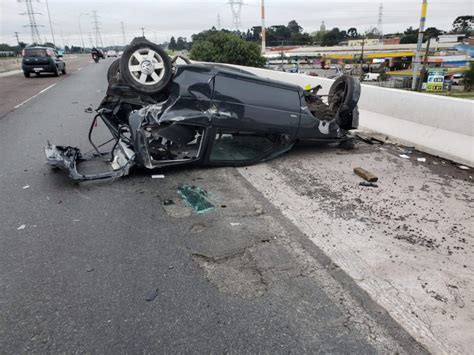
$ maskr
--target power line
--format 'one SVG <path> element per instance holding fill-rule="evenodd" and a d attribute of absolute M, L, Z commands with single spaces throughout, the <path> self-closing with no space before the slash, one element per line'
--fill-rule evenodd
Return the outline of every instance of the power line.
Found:
<path fill-rule="evenodd" d="M 41 43 L 41 38 L 39 34 L 38 27 L 44 27 L 36 23 L 35 14 L 41 14 L 34 11 L 32 3 L 32 0 L 16 0 L 19 2 L 25 2 L 27 10 L 25 13 L 21 13 L 21 15 L 28 15 L 29 21 L 29 25 L 22 26 L 25 27 L 30 27 L 31 31 L 31 37 L 32 43 Z"/>
<path fill-rule="evenodd" d="M 243 2 L 242 0 L 229 0 L 228 4 L 230 5 L 231 10 L 233 18 L 233 21 L 232 26 L 235 30 L 239 30 L 241 27 L 241 13 Z"/>
<path fill-rule="evenodd" d="M 100 31 L 100 24 L 98 19 L 97 12 L 95 9 L 94 11 L 92 11 L 93 22 L 95 33 L 95 39 L 96 47 L 103 47 L 103 43 Z"/>

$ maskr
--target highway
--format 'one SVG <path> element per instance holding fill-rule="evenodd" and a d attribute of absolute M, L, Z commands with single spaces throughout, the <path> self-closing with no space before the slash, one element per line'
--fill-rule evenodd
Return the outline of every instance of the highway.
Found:
<path fill-rule="evenodd" d="M 114 181 L 74 184 L 62 173 L 53 170 L 45 164 L 43 148 L 48 140 L 56 144 L 73 145 L 88 151 L 87 132 L 93 115 L 83 112 L 88 106 L 97 107 L 106 89 L 106 70 L 112 58 L 96 64 L 77 62 L 76 69 L 59 78 L 24 78 L 18 75 L 0 78 L 2 93 L 0 128 L 0 214 L 0 347 L 4 353 L 34 352 L 137 353 L 357 353 L 425 353 L 426 349 L 416 341 L 339 266 L 328 257 L 331 253 L 307 238 L 319 233 L 319 227 L 312 224 L 309 231 L 298 225 L 299 221 L 275 201 L 278 179 L 292 179 L 295 191 L 305 196 L 320 195 L 335 202 L 345 201 L 341 193 L 316 191 L 306 194 L 299 189 L 314 185 L 311 173 L 343 165 L 349 157 L 374 154 L 369 147 L 355 153 L 342 153 L 335 148 L 302 147 L 279 160 L 252 168 L 176 168 L 158 171 L 165 179 L 151 179 L 151 171 L 135 170 L 130 176 Z M 183 202 L 175 190 L 182 184 L 198 185 L 210 193 L 217 208 L 205 214 L 195 214 Z M 332 232 L 325 220 L 321 234 L 340 233 L 337 239 L 345 236 L 340 219 Z M 323 214 L 313 205 L 315 221 Z M 304 161 L 311 161 L 312 172 L 304 169 Z M 319 205 L 328 212 L 334 205 Z M 327 167 L 319 159 L 328 159 Z M 294 174 L 301 170 L 301 180 Z"/>

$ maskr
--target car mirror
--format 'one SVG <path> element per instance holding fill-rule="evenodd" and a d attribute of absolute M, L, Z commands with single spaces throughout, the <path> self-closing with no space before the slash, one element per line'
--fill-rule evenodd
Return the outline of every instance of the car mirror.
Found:
<path fill-rule="evenodd" d="M 62 54 L 58 54 L 57 57 L 59 58 L 63 58 L 63 55 Z"/>

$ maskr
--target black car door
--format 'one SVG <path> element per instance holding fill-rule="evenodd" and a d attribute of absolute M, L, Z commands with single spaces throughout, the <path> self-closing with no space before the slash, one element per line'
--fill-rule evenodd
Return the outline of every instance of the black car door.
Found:
<path fill-rule="evenodd" d="M 243 129 L 250 131 L 274 134 L 284 134 L 291 137 L 295 136 L 299 125 L 301 104 L 298 91 L 292 87 L 287 87 L 256 77 L 221 72 L 215 77 L 212 110 L 212 125 L 216 127 Z"/>

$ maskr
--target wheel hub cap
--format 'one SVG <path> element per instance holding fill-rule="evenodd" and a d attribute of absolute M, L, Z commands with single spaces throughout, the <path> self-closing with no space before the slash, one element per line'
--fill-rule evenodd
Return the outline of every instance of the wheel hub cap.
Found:
<path fill-rule="evenodd" d="M 154 71 L 154 67 L 153 63 L 149 60 L 144 60 L 141 64 L 141 69 L 142 73 L 143 73 L 147 75 L 151 75 Z"/>

